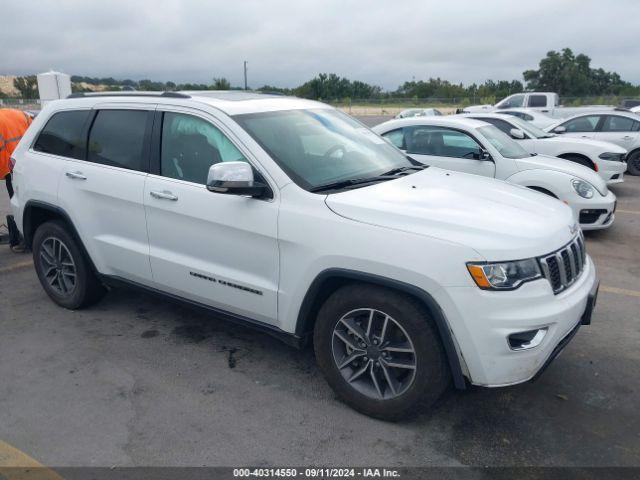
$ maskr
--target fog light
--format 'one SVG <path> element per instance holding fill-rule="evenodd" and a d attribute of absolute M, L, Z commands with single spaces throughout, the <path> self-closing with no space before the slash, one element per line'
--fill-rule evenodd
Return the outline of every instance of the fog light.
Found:
<path fill-rule="evenodd" d="M 508 337 L 508 341 L 510 349 L 516 351 L 525 350 L 534 348 L 540 344 L 548 332 L 548 326 L 540 329 L 525 331 L 512 334 Z"/>

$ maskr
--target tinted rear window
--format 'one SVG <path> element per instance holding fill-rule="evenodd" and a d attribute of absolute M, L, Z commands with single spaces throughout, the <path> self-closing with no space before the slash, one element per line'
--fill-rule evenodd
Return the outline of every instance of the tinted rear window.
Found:
<path fill-rule="evenodd" d="M 101 110 L 97 114 L 89 135 L 89 143 L 88 160 L 95 163 L 135 170 L 143 170 L 143 150 L 148 112 L 140 110 Z"/>
<path fill-rule="evenodd" d="M 34 145 L 34 150 L 77 159 L 83 159 L 85 155 L 85 139 L 83 136 L 83 131 L 84 125 L 90 113 L 90 110 L 81 110 L 77 111 L 65 111 L 54 114 L 49 120 L 39 135 Z"/>

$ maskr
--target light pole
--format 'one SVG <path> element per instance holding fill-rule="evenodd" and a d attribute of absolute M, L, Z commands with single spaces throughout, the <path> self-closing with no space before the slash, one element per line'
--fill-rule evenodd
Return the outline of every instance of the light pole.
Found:
<path fill-rule="evenodd" d="M 244 89 L 246 90 L 248 89 L 247 80 L 247 63 L 248 63 L 245 59 L 244 64 Z"/>

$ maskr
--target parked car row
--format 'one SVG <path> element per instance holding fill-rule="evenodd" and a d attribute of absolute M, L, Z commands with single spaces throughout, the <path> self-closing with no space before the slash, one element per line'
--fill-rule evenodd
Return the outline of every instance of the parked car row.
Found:
<path fill-rule="evenodd" d="M 582 326 L 590 323 L 600 283 L 575 216 L 580 216 L 585 228 L 603 227 L 612 222 L 615 200 L 599 173 L 578 163 L 528 152 L 526 139 L 537 149 L 558 141 L 536 137 L 520 124 L 508 134 L 485 120 L 421 116 L 395 120 L 376 129 L 386 140 L 342 112 L 322 103 L 292 98 L 234 91 L 109 94 L 81 94 L 47 104 L 20 142 L 13 156 L 15 194 L 10 202 L 17 226 L 33 253 L 35 269 L 44 290 L 55 303 L 69 309 L 85 308 L 102 298 L 107 286 L 128 285 L 204 308 L 225 319 L 253 326 L 297 346 L 312 342 L 319 368 L 340 399 L 363 413 L 388 420 L 404 417 L 432 405 L 452 383 L 459 390 L 471 385 L 494 387 L 524 383 L 540 375 Z M 582 216 L 585 209 L 607 211 L 590 224 Z"/>
<path fill-rule="evenodd" d="M 533 137 L 534 131 L 525 134 L 526 125 L 518 125 L 519 119 L 487 114 L 469 117 L 424 117 L 390 121 L 374 127 L 374 131 L 381 135 L 412 158 L 423 164 L 502 180 L 529 188 L 563 201 L 571 207 L 583 230 L 608 228 L 613 222 L 616 200 L 615 195 L 608 190 L 605 180 L 591 169 L 554 156 L 542 154 L 568 148 L 563 143 L 541 137 Z M 607 145 L 601 146 L 594 142 L 592 150 L 607 149 Z M 509 135 L 521 139 L 516 142 Z"/>

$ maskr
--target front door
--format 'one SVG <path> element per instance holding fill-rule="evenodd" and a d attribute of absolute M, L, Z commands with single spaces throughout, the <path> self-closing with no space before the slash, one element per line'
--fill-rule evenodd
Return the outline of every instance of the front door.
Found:
<path fill-rule="evenodd" d="M 389 132 L 382 135 L 403 150 L 412 158 L 421 163 L 447 169 L 494 178 L 495 172 L 495 165 L 493 161 L 481 159 L 481 147 L 474 138 L 462 131 L 445 127 L 425 125 L 414 125 Z"/>
<path fill-rule="evenodd" d="M 601 115 L 585 115 L 568 120 L 560 125 L 566 128 L 566 131 L 561 135 L 564 135 L 575 138 L 584 138 L 593 139 L 595 136 L 597 128 L 601 118 Z"/>
<path fill-rule="evenodd" d="M 275 323 L 277 319 L 277 297 L 279 262 L 277 234 L 278 196 L 266 200 L 209 192 L 206 187 L 208 170 L 213 163 L 228 161 L 248 161 L 248 155 L 235 146 L 228 131 L 212 117 L 185 109 L 167 108 L 156 114 L 156 127 L 154 131 L 154 143 L 158 148 L 152 149 L 152 172 L 147 179 L 144 195 L 153 279 L 159 289 L 217 308 L 267 323 Z"/>

